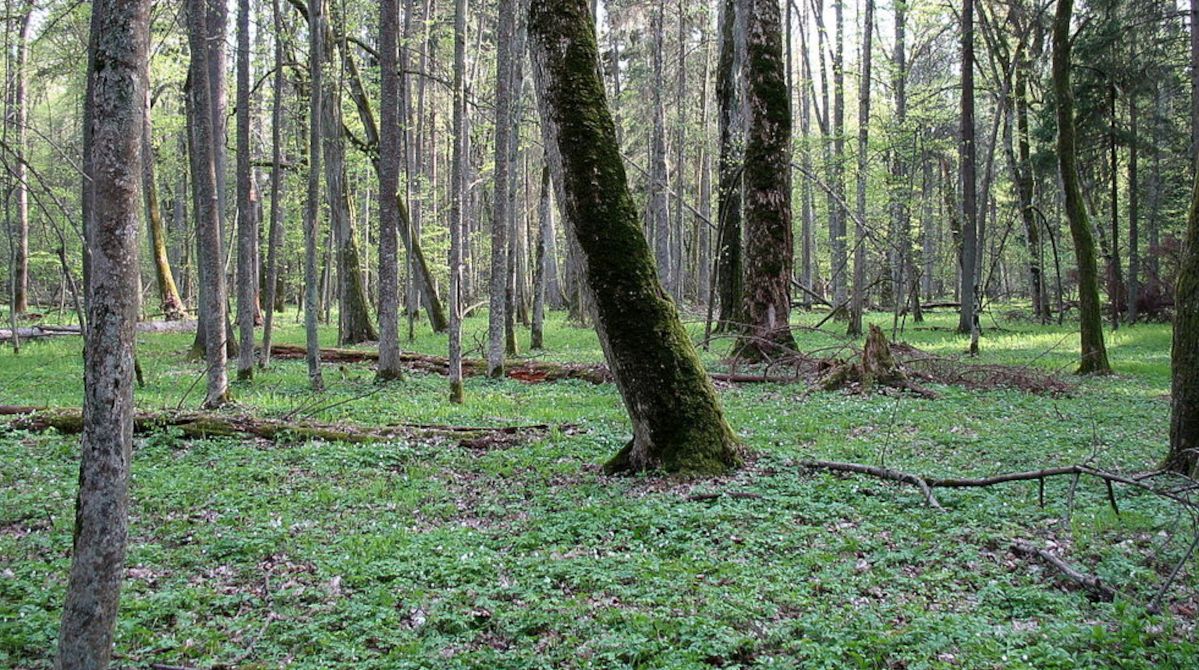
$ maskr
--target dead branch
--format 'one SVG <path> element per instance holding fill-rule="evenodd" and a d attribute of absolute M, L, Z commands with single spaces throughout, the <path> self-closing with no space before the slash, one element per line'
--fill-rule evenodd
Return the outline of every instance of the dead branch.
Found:
<path fill-rule="evenodd" d="M 1096 598 L 1105 602 L 1112 602 L 1120 593 L 1106 584 L 1097 576 L 1081 572 L 1057 556 L 1028 542 L 1021 540 L 1014 540 L 1011 547 L 1014 554 L 1038 559 L 1058 572 L 1065 577 L 1084 588 Z"/>

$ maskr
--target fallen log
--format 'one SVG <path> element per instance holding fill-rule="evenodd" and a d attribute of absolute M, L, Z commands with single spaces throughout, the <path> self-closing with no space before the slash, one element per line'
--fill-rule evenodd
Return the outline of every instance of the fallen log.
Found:
<path fill-rule="evenodd" d="M 315 440 L 334 442 L 364 443 L 399 439 L 422 440 L 456 440 L 459 446 L 474 449 L 485 449 L 512 445 L 528 438 L 547 434 L 552 428 L 547 424 L 493 427 L 448 426 L 427 424 L 402 424 L 374 427 L 306 420 L 261 418 L 242 415 L 188 412 L 164 412 L 135 412 L 134 434 L 147 435 L 169 430 L 178 430 L 185 438 L 200 439 L 219 437 L 255 438 L 273 442 Z M 7 422 L 11 428 L 33 432 L 44 432 L 52 429 L 64 434 L 74 435 L 83 432 L 82 412 L 75 408 L 46 408 L 19 406 L 0 406 L 0 416 L 14 417 Z M 573 430 L 574 426 L 559 426 L 564 430 Z"/>
<path fill-rule="evenodd" d="M 81 337 L 82 331 L 78 325 L 66 325 L 40 324 L 28 327 L 20 327 L 16 329 L 18 337 L 23 341 L 59 337 Z M 139 322 L 136 326 L 137 331 L 143 333 L 171 333 L 194 332 L 197 323 L 194 319 L 180 321 L 151 321 Z M 0 329 L 0 342 L 10 341 L 12 337 L 12 329 Z"/>

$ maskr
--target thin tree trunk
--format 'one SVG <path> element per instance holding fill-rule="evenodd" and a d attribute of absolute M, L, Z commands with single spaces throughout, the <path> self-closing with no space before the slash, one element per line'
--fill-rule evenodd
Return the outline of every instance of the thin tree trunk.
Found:
<path fill-rule="evenodd" d="M 716 244 L 717 266 L 715 279 L 720 309 L 717 327 L 719 331 L 739 329 L 743 278 L 741 230 L 743 201 L 741 166 L 743 158 L 744 116 L 740 76 L 744 55 L 745 43 L 742 18 L 738 9 L 738 0 L 721 0 L 719 21 L 720 46 L 716 86 L 720 149 L 718 183 L 718 230 Z"/>
<path fill-rule="evenodd" d="M 381 83 L 378 172 L 379 190 L 380 241 L 378 259 L 380 341 L 377 375 L 380 380 L 396 379 L 402 377 L 399 340 L 399 268 L 397 231 L 399 227 L 398 203 L 402 137 L 399 121 L 400 102 L 399 98 L 401 74 L 398 70 L 398 43 L 399 9 L 397 0 L 381 0 L 379 24 L 379 58 Z"/>
<path fill-rule="evenodd" d="M 1058 140 L 1057 145 L 1059 164 L 1065 199 L 1065 207 L 1078 264 L 1081 356 L 1079 374 L 1109 374 L 1111 370 L 1105 348 L 1102 327 L 1102 310 L 1099 298 L 1099 282 L 1094 239 L 1079 181 L 1076 163 L 1073 93 L 1070 80 L 1071 66 L 1070 28 L 1073 0 L 1058 0 L 1053 30 L 1053 83 L 1057 101 Z"/>
<path fill-rule="evenodd" d="M 1130 133 L 1128 175 L 1129 262 L 1126 299 L 1127 305 L 1127 321 L 1134 324 L 1138 317 L 1138 303 L 1140 288 L 1139 219 L 1140 185 L 1138 172 L 1139 168 L 1139 138 L 1138 105 L 1135 95 L 1129 94 L 1128 99 L 1129 125 Z M 1131 35 L 1135 59 L 1137 30 L 1133 29 Z"/>
<path fill-rule="evenodd" d="M 847 256 L 847 215 L 843 208 L 846 201 L 844 166 L 845 152 L 844 87 L 844 17 L 843 0 L 834 0 L 835 32 L 835 46 L 832 64 L 833 96 L 833 110 L 831 127 L 832 137 L 832 150 L 830 168 L 832 191 L 829 195 L 830 244 L 832 251 L 832 276 L 834 303 L 840 311 L 847 302 L 847 288 L 846 273 L 848 261 Z"/>
<path fill-rule="evenodd" d="M 28 309 L 29 274 L 28 270 L 29 248 L 29 192 L 26 173 L 28 121 L 27 96 L 29 45 L 33 0 L 26 0 L 20 14 L 16 49 L 15 86 L 13 101 L 16 138 L 16 159 L 13 168 L 13 186 L 17 206 L 16 219 L 17 232 L 13 265 L 12 315 L 24 314 Z"/>
<path fill-rule="evenodd" d="M 674 280 L 671 263 L 670 219 L 668 211 L 665 112 L 663 90 L 665 86 L 664 71 L 664 14 L 665 0 L 657 0 L 651 19 L 651 56 L 652 78 L 650 82 L 653 121 L 649 152 L 650 177 L 648 187 L 649 198 L 647 227 L 654 239 L 655 259 L 664 285 L 669 293 L 674 293 Z"/>
<path fill-rule="evenodd" d="M 250 76 L 249 0 L 238 0 L 237 74 L 236 129 L 236 172 L 238 227 L 237 283 L 238 287 L 237 318 L 239 333 L 239 355 L 237 365 L 237 379 L 252 380 L 254 363 L 254 323 L 256 304 L 255 241 L 257 233 L 251 199 L 252 183 L 252 170 L 250 164 Z"/>
<path fill-rule="evenodd" d="M 516 0 L 500 0 L 497 34 L 497 58 L 494 189 L 493 215 L 491 225 L 491 263 L 487 361 L 490 376 L 498 378 L 503 376 L 505 341 L 505 303 L 508 274 L 508 198 L 510 174 L 509 147 L 511 136 L 508 126 L 512 117 L 511 78 L 513 55 L 511 46 L 515 36 Z"/>
<path fill-rule="evenodd" d="M 187 319 L 187 311 L 176 285 L 167 251 L 167 236 L 157 196 L 152 138 L 151 103 L 147 84 L 144 110 L 140 157 L 143 197 L 160 302 L 164 319 L 171 321 Z"/>
<path fill-rule="evenodd" d="M 1175 295 L 1175 310 L 1172 351 L 1172 373 L 1170 449 L 1165 465 L 1169 470 L 1193 477 L 1199 476 L 1199 179 L 1197 179 L 1190 210 Z"/>
<path fill-rule="evenodd" d="M 748 24 L 745 70 L 748 116 L 743 184 L 745 203 L 745 270 L 743 307 L 746 323 L 736 346 L 737 356 L 757 360 L 768 360 L 797 349 L 789 324 L 794 242 L 791 226 L 791 192 L 790 179 L 791 119 L 782 49 L 782 23 L 778 2 L 774 0 L 742 0 Z"/>
<path fill-rule="evenodd" d="M 467 228 L 464 206 L 467 193 L 466 177 L 468 160 L 466 123 L 467 119 L 466 94 L 465 88 L 467 11 L 467 0 L 455 0 L 454 19 L 453 110 L 453 146 L 451 191 L 449 268 L 450 272 L 449 303 L 450 318 L 449 329 L 449 352 L 450 403 L 461 404 L 464 400 L 462 350 L 463 276 L 463 248 L 468 243 Z"/>
<path fill-rule="evenodd" d="M 963 0 L 963 9 L 961 19 L 961 111 L 959 152 L 961 165 L 960 173 L 962 197 L 962 219 L 960 264 L 961 272 L 959 293 L 961 306 L 958 332 L 971 335 L 970 353 L 975 354 L 978 349 L 978 295 L 979 291 L 977 274 L 978 234 L 978 218 L 976 166 L 974 90 L 974 0 Z"/>
<path fill-rule="evenodd" d="M 283 44 L 284 34 L 280 0 L 272 0 L 272 18 L 274 30 L 274 91 L 272 103 L 272 144 L 271 203 L 266 275 L 266 307 L 263 326 L 263 344 L 259 364 L 264 368 L 269 367 L 272 336 L 276 303 L 280 296 L 279 285 L 279 249 L 282 243 L 283 231 L 281 203 L 282 192 L 282 149 L 284 81 L 283 77 L 284 55 Z"/>
<path fill-rule="evenodd" d="M 549 166 L 547 162 L 542 171 L 538 211 L 539 223 L 536 250 L 536 266 L 534 288 L 531 331 L 531 349 L 544 349 L 543 336 L 545 305 L 547 300 L 548 276 L 550 269 L 548 256 L 554 253 L 553 238 L 554 234 L 551 207 Z"/>
<path fill-rule="evenodd" d="M 637 209 L 628 190 L 624 167 L 596 63 L 598 58 L 594 28 L 587 0 L 532 0 L 530 14 L 530 30 L 535 76 L 543 109 L 542 126 L 551 162 L 559 166 L 571 235 L 581 252 L 594 305 L 599 339 L 631 419 L 634 436 L 629 445 L 607 464 L 609 472 L 653 468 L 697 474 L 721 473 L 740 464 L 735 437 L 725 421 L 713 387 L 667 293 L 660 284 L 649 247 L 639 228 Z"/>
<path fill-rule="evenodd" d="M 874 0 L 865 0 L 861 62 L 861 76 L 859 84 L 859 100 L 857 176 L 857 191 L 856 195 L 857 217 L 855 224 L 855 244 L 853 258 L 853 283 L 851 305 L 847 332 L 852 338 L 863 335 L 862 319 L 865 301 L 866 267 L 866 254 L 864 222 L 866 218 L 866 197 L 868 169 L 868 148 L 871 94 L 871 78 L 874 7 Z"/>
<path fill-rule="evenodd" d="M 318 323 L 320 303 L 317 258 L 320 200 L 322 101 L 324 88 L 321 82 L 324 59 L 322 55 L 323 31 L 323 0 L 308 0 L 309 24 L 309 134 L 307 191 L 304 221 L 305 231 L 305 322 L 308 376 L 313 390 L 321 391 L 324 387 L 320 366 Z"/>

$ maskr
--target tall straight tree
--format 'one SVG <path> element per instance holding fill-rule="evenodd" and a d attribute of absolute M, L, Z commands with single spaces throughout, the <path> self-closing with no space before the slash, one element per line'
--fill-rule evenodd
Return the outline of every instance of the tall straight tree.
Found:
<path fill-rule="evenodd" d="M 200 274 L 203 310 L 197 327 L 204 330 L 203 341 L 207 374 L 207 391 L 204 405 L 212 409 L 228 401 L 227 354 L 226 286 L 222 260 L 220 198 L 216 168 L 216 146 L 219 142 L 214 129 L 212 88 L 209 83 L 210 67 L 208 12 L 204 0 L 188 0 L 190 66 L 189 73 L 191 101 L 191 159 L 199 260 L 202 267 Z"/>
<path fill-rule="evenodd" d="M 13 100 L 13 113 L 15 117 L 16 153 L 13 169 L 13 187 L 16 203 L 16 235 L 14 266 L 11 270 L 13 275 L 12 308 L 14 315 L 25 313 L 28 309 L 29 268 L 29 191 L 26 172 L 28 123 L 27 94 L 28 81 L 29 37 L 34 0 L 24 0 L 17 20 L 18 24 Z"/>
<path fill-rule="evenodd" d="M 851 336 L 862 336 L 862 319 L 865 301 L 866 268 L 865 221 L 866 217 L 869 127 L 870 123 L 872 47 L 874 12 L 874 0 L 865 0 L 861 62 L 861 75 L 859 85 L 859 117 L 856 198 L 855 244 L 853 258 L 853 284 L 847 333 Z"/>
<path fill-rule="evenodd" d="M 832 282 L 834 301 L 837 310 L 843 310 L 847 302 L 847 215 L 845 209 L 845 147 L 844 20 L 844 0 L 834 0 L 835 42 L 832 59 L 833 107 L 831 126 L 832 141 L 830 165 L 830 179 L 832 183 L 828 201 L 829 213 Z"/>
<path fill-rule="evenodd" d="M 467 231 L 465 211 L 467 155 L 466 118 L 466 58 L 467 0 L 455 0 L 454 19 L 454 40 L 452 161 L 449 268 L 450 272 L 449 303 L 449 353 L 450 402 L 461 404 L 464 400 L 462 358 L 463 260 L 463 246 L 467 241 Z"/>
<path fill-rule="evenodd" d="M 720 39 L 716 84 L 716 94 L 718 110 L 719 159 L 718 174 L 718 224 L 716 253 L 717 267 L 714 279 L 720 306 L 717 330 L 736 330 L 740 321 L 743 272 L 741 239 L 743 194 L 741 165 L 743 157 L 744 117 L 740 75 L 745 46 L 743 17 L 739 16 L 738 0 L 721 0 L 718 24 Z"/>
<path fill-rule="evenodd" d="M 657 0 L 651 19 L 652 47 L 652 78 L 650 82 L 653 122 L 649 150 L 650 176 L 648 188 L 649 196 L 648 212 L 649 216 L 648 229 L 654 240 L 655 257 L 662 280 L 668 291 L 673 292 L 673 282 L 671 260 L 670 222 L 668 213 L 665 108 L 663 90 L 665 86 L 664 71 L 664 24 L 665 0 Z"/>
<path fill-rule="evenodd" d="M 1199 476 L 1199 178 L 1193 193 L 1176 288 L 1172 353 L 1172 373 L 1170 451 L 1166 463 L 1167 469 L 1192 477 Z"/>
<path fill-rule="evenodd" d="M 748 116 L 744 169 L 745 272 L 742 310 L 746 323 L 736 346 L 737 356 L 755 360 L 767 360 L 797 349 L 789 324 L 791 296 L 790 285 L 793 269 L 793 235 L 791 225 L 791 193 L 790 180 L 791 116 L 783 56 L 782 20 L 777 0 L 741 0 L 747 27 L 745 74 Z"/>
<path fill-rule="evenodd" d="M 237 379 L 252 380 L 254 364 L 254 330 L 257 302 L 256 241 L 257 237 L 256 214 L 251 204 L 252 172 L 250 161 L 250 42 L 249 36 L 250 14 L 250 0 L 238 0 L 236 81 L 237 85 L 236 118 L 236 187 L 238 218 L 237 295 L 237 319 L 239 335 L 239 352 L 237 364 Z"/>
<path fill-rule="evenodd" d="M 89 102 L 92 131 L 84 153 L 89 157 L 93 215 L 85 233 L 91 250 L 87 286 L 89 327 L 85 334 L 84 363 L 83 434 L 71 565 L 59 634 L 56 667 L 66 670 L 106 669 L 110 659 L 127 543 L 128 487 L 132 456 L 134 341 L 139 304 L 138 251 L 138 170 L 149 35 L 149 0 L 96 0 L 92 5 L 93 39 L 89 51 Z"/>
<path fill-rule="evenodd" d="M 978 220 L 976 162 L 974 78 L 975 59 L 974 42 L 974 0 L 963 0 L 961 18 L 961 63 L 959 152 L 962 199 L 962 215 L 960 272 L 960 314 L 958 333 L 971 334 L 971 353 L 977 353 L 977 291 L 977 226 Z"/>
<path fill-rule="evenodd" d="M 398 49 L 399 9 L 397 0 L 381 0 L 379 4 L 379 56 L 381 88 L 378 171 L 379 181 L 379 268 L 378 275 L 380 340 L 377 376 L 383 381 L 401 377 L 399 337 L 398 229 L 400 224 L 398 195 L 400 166 L 403 158 L 399 114 L 399 94 L 401 74 L 398 68 Z"/>
<path fill-rule="evenodd" d="M 187 315 L 187 310 L 177 288 L 168 255 L 167 244 L 167 236 L 157 195 L 152 138 L 151 98 L 147 81 L 146 89 L 140 158 L 144 207 L 161 308 L 163 312 L 163 318 L 169 321 L 183 320 Z M 18 177 L 18 181 L 23 181 L 23 177 Z"/>
<path fill-rule="evenodd" d="M 271 346 L 278 282 L 279 251 L 283 235 L 282 215 L 280 202 L 282 187 L 282 146 L 284 81 L 283 77 L 284 51 L 283 45 L 284 35 L 281 0 L 272 0 L 272 20 L 274 31 L 274 60 L 272 114 L 272 142 L 271 203 L 266 276 L 266 305 L 263 328 L 263 342 L 260 363 L 263 368 L 270 366 Z"/>
<path fill-rule="evenodd" d="M 512 117 L 511 75 L 513 67 L 512 43 L 515 37 L 516 0 L 499 0 L 499 22 L 497 30 L 495 154 L 493 212 L 491 227 L 491 260 L 487 363 L 489 376 L 502 377 L 504 365 L 506 289 L 508 282 L 508 251 L 509 197 L 510 164 L 509 147 L 512 137 L 508 127 Z"/>
<path fill-rule="evenodd" d="M 1074 123 L 1074 99 L 1071 84 L 1071 54 L 1070 27 L 1074 0 L 1058 0 L 1053 28 L 1052 74 L 1057 113 L 1057 147 L 1060 175 L 1064 190 L 1065 210 L 1074 244 L 1078 269 L 1081 359 L 1078 373 L 1083 374 L 1107 374 L 1111 372 L 1104 341 L 1095 243 L 1078 174 Z"/>
<path fill-rule="evenodd" d="M 323 87 L 322 82 L 322 70 L 324 59 L 322 54 L 323 36 L 323 0 L 308 0 L 309 32 L 309 126 L 307 190 L 304 219 L 305 241 L 304 281 L 305 291 L 304 305 L 308 374 L 311 386 L 316 390 L 323 390 L 324 385 L 320 367 L 320 359 L 318 326 L 319 308 L 319 286 L 317 262 L 317 251 L 320 209 L 321 136 Z"/>
<path fill-rule="evenodd" d="M 1194 174 L 1199 175 L 1199 0 L 1190 0 L 1190 36 L 1191 58 L 1191 136 L 1192 140 L 1191 155 Z"/>
<path fill-rule="evenodd" d="M 573 243 L 578 247 L 593 302 L 598 337 L 633 425 L 633 440 L 605 466 L 611 472 L 657 468 L 694 474 L 722 473 L 740 464 L 737 442 L 725 420 L 716 393 L 672 302 L 660 283 L 649 245 L 641 231 L 637 208 L 628 189 L 624 166 L 599 71 L 595 31 L 587 0 L 532 0 L 529 20 L 530 42 L 546 147 L 555 173 L 562 176 L 563 203 Z"/>

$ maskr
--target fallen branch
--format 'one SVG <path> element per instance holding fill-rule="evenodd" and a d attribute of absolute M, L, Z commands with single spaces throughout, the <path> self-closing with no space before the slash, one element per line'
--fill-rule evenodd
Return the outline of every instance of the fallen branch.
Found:
<path fill-rule="evenodd" d="M 1081 572 L 1057 556 L 1028 542 L 1021 540 L 1014 540 L 1011 547 L 1014 554 L 1038 559 L 1054 569 L 1065 577 L 1089 591 L 1096 598 L 1105 602 L 1112 602 L 1120 593 L 1106 584 L 1097 576 Z"/>
<path fill-rule="evenodd" d="M 693 502 L 699 502 L 715 500 L 724 497 L 735 499 L 763 499 L 762 495 L 750 492 L 730 491 L 722 492 L 698 493 L 687 496 L 687 500 Z"/>
<path fill-rule="evenodd" d="M 939 510 L 943 509 L 933 494 L 930 482 L 924 478 L 917 475 L 884 468 L 860 464 L 823 461 L 810 461 L 802 463 L 802 466 L 809 469 L 820 469 L 869 475 L 879 478 L 918 486 L 923 494 L 928 505 Z"/>
<path fill-rule="evenodd" d="M 195 439 L 219 437 L 248 437 L 272 441 L 319 440 L 331 442 L 363 443 L 400 439 L 454 439 L 462 448 L 481 449 L 512 445 L 529 437 L 548 433 L 552 429 L 548 424 L 496 427 L 476 427 L 405 424 L 376 427 L 369 427 L 327 422 L 268 419 L 238 415 L 184 412 L 136 412 L 134 419 L 134 432 L 141 435 L 153 434 L 168 429 L 180 431 L 184 437 Z M 53 429 L 63 434 L 80 434 L 83 429 L 81 410 L 71 408 L 46 408 L 11 406 L 0 406 L 0 416 L 11 416 L 8 426 L 20 430 L 41 432 Z M 572 430 L 573 426 L 561 426 L 561 430 Z"/>
<path fill-rule="evenodd" d="M 22 341 L 59 337 L 81 337 L 82 331 L 78 325 L 64 325 L 40 324 L 36 326 L 17 328 L 17 334 Z M 137 332 L 148 333 L 169 333 L 192 332 L 196 329 L 196 320 L 185 320 L 181 321 L 151 321 L 139 322 L 136 326 Z M 12 339 L 12 329 L 0 329 L 0 343 Z"/>

